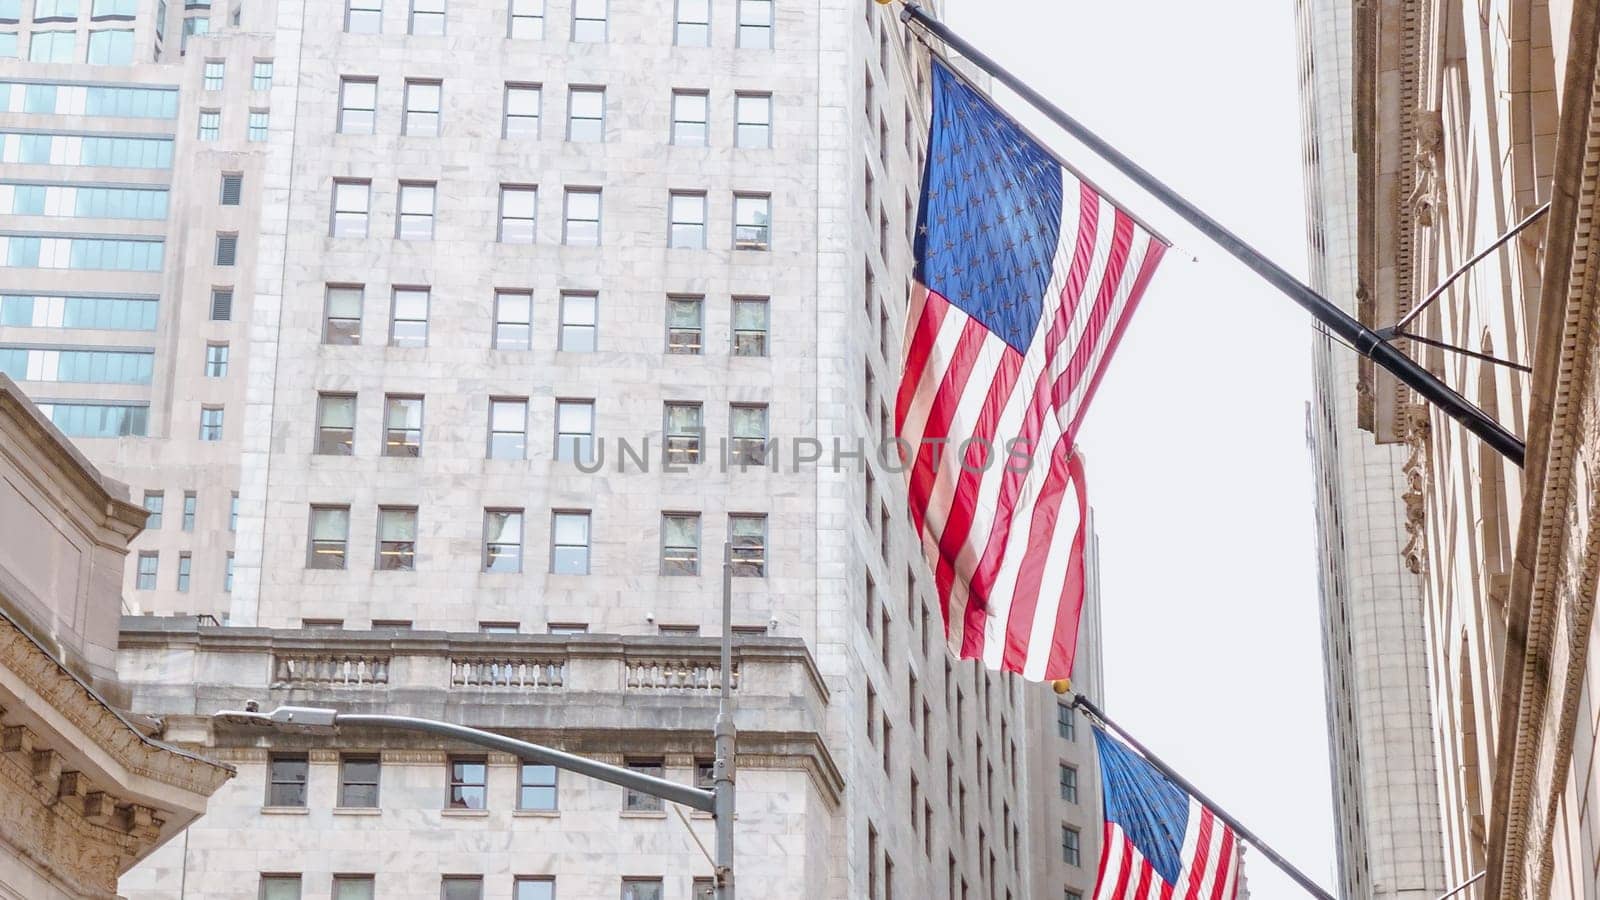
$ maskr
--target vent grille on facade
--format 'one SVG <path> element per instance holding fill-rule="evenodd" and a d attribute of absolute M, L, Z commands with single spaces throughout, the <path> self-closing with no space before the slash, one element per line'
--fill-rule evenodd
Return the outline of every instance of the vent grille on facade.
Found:
<path fill-rule="evenodd" d="M 233 292 L 231 288 L 219 288 L 213 289 L 211 301 L 211 321 L 230 321 L 233 299 Z"/>
<path fill-rule="evenodd" d="M 242 189 L 242 174 L 222 174 L 220 205 L 228 206 L 240 206 Z"/>
<path fill-rule="evenodd" d="M 231 266 L 235 265 L 237 245 L 237 234 L 218 234 L 216 240 L 215 264 L 219 266 Z"/>

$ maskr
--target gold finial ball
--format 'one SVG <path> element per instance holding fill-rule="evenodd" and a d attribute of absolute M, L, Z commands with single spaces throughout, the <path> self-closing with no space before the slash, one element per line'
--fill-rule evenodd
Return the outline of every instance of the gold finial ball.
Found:
<path fill-rule="evenodd" d="M 1065 695 L 1071 691 L 1071 679 L 1059 679 L 1052 682 L 1053 690 L 1059 695 Z"/>
<path fill-rule="evenodd" d="M 895 0 L 875 0 L 880 5 L 890 5 Z"/>

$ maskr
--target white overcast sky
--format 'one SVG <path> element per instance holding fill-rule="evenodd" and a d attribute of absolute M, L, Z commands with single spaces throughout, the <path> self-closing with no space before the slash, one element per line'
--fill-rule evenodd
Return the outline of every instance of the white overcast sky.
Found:
<path fill-rule="evenodd" d="M 1002 88 L 1000 102 L 1116 198 L 1175 242 L 1113 362 L 1081 434 L 1101 548 L 1107 712 L 1311 876 L 1331 887 L 1335 871 L 1315 564 L 1311 464 L 1305 441 L 1305 405 L 1310 393 L 1310 317 L 1167 210 L 1119 177 Z M 1306 266 L 1293 5 L 1282 0 L 1197 3 L 1192 0 L 947 0 L 946 19 L 953 28 L 1277 261 L 1302 277 Z M 1248 881 L 1254 900 L 1305 896 L 1260 854 L 1247 854 Z"/>

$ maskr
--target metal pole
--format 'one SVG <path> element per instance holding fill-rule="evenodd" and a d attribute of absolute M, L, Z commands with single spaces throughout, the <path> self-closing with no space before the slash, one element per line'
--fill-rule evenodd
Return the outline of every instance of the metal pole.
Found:
<path fill-rule="evenodd" d="M 1075 695 L 1073 706 L 1081 709 L 1095 721 L 1113 731 L 1173 783 L 1211 811 L 1218 818 L 1225 822 L 1242 839 L 1271 861 L 1309 893 L 1321 900 L 1335 900 L 1332 895 L 1299 870 L 1218 805 L 1152 753 L 1142 744 L 1113 722 L 1093 703 L 1081 695 Z"/>
<path fill-rule="evenodd" d="M 912 20 L 1023 98 L 1044 115 L 1279 290 L 1355 348 L 1520 467 L 1524 462 L 1525 444 L 1377 333 L 1279 266 L 1115 148 L 915 4 L 907 1 L 902 7 L 901 20 Z"/>
<path fill-rule="evenodd" d="M 1486 876 L 1488 870 L 1483 870 L 1440 896 L 1435 900 L 1448 900 L 1457 896 Z"/>
<path fill-rule="evenodd" d="M 1437 286 L 1412 310 L 1391 328 L 1383 331 L 1399 334 L 1452 284 L 1479 262 L 1529 226 L 1547 212 L 1550 208 L 1550 203 L 1546 202 L 1511 229 L 1464 263 L 1448 276 Z"/>
<path fill-rule="evenodd" d="M 720 644 L 720 693 L 718 711 L 714 727 L 715 759 L 713 773 L 713 788 L 715 837 L 716 897 L 720 900 L 735 900 L 734 870 L 733 824 L 735 809 L 735 769 L 736 731 L 733 719 L 734 703 L 731 690 L 732 664 L 732 572 L 731 541 L 724 543 L 722 598 L 722 626 Z"/>

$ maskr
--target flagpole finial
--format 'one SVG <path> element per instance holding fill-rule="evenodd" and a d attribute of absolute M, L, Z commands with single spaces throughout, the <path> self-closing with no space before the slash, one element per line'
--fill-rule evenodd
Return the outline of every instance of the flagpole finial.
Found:
<path fill-rule="evenodd" d="M 1071 678 L 1065 679 L 1058 679 L 1052 682 L 1052 686 L 1055 693 L 1059 695 L 1065 695 L 1071 693 Z"/>

